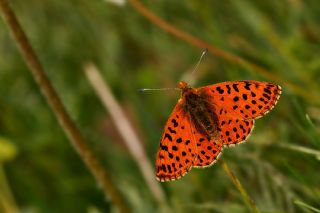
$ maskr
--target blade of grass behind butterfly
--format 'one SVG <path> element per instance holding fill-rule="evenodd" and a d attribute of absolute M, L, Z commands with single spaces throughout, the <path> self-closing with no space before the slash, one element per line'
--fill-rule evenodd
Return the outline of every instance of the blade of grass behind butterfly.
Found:
<path fill-rule="evenodd" d="M 311 212 L 315 212 L 320 213 L 320 209 L 318 209 L 305 203 L 301 201 L 297 200 L 298 201 L 294 201 L 294 203 L 304 209 L 307 209 L 313 211 Z"/>
<path fill-rule="evenodd" d="M 140 140 L 139 140 L 137 135 L 133 129 L 129 121 L 123 112 L 119 104 L 114 97 L 105 81 L 103 79 L 99 71 L 94 64 L 88 63 L 84 68 L 86 75 L 88 79 L 104 106 L 107 112 L 109 112 L 112 119 L 119 132 L 123 138 L 129 151 L 138 165 L 146 182 L 150 189 L 155 199 L 159 204 L 163 204 L 165 199 L 164 193 L 161 188 L 159 184 L 154 177 L 153 169 Z"/>

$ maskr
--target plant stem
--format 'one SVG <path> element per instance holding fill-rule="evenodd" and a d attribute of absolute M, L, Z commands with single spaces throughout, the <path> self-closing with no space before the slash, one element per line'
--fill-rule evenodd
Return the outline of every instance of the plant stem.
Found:
<path fill-rule="evenodd" d="M 118 189 L 114 185 L 109 177 L 109 175 L 97 159 L 78 129 L 68 114 L 57 94 L 46 75 L 44 70 L 28 40 L 17 19 L 14 13 L 6 0 L 0 0 L 0 7 L 4 20 L 8 26 L 19 49 L 31 72 L 34 79 L 38 85 L 60 124 L 74 148 L 78 153 L 85 164 L 96 179 L 99 185 L 102 189 L 106 197 L 110 196 L 111 199 L 121 212 L 129 212 L 127 205 Z"/>
<path fill-rule="evenodd" d="M 309 102 L 314 103 L 314 100 L 318 100 L 320 98 L 313 93 L 308 92 L 308 93 L 305 92 L 305 88 L 303 88 L 293 83 L 288 82 L 287 80 L 283 80 L 284 78 L 275 74 L 268 70 L 254 63 L 248 61 L 238 56 L 231 53 L 218 48 L 209 43 L 198 38 L 181 30 L 162 19 L 151 11 L 146 8 L 139 0 L 127 0 L 132 5 L 134 9 L 154 24 L 162 29 L 167 32 L 182 40 L 187 42 L 199 48 L 203 49 L 207 48 L 209 52 L 216 56 L 232 63 L 238 64 L 249 68 L 263 76 L 273 81 L 278 82 L 295 92 L 297 94 L 309 101 Z"/>
<path fill-rule="evenodd" d="M 223 158 L 219 160 L 224 170 L 230 178 L 236 187 L 240 192 L 243 199 L 246 204 L 251 210 L 252 212 L 259 213 L 260 211 L 257 207 L 255 203 L 248 194 L 237 177 L 235 175 L 230 169 L 228 165 Z"/>

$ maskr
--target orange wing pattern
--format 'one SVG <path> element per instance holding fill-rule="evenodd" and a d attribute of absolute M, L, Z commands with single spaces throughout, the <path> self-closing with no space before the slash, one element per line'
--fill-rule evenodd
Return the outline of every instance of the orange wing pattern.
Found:
<path fill-rule="evenodd" d="M 194 163 L 196 159 L 197 155 L 196 147 L 193 138 L 193 129 L 192 131 L 190 120 L 188 116 L 181 107 L 181 103 L 178 103 L 174 109 L 166 124 L 161 140 L 158 150 L 156 164 L 156 176 L 159 181 L 166 181 L 178 179 L 184 175 L 190 170 Z"/>
<path fill-rule="evenodd" d="M 220 108 L 220 110 L 217 115 L 220 116 L 223 114 L 227 114 L 228 117 L 247 119 L 255 119 L 260 117 L 267 113 L 274 107 L 278 100 L 280 96 L 281 92 L 281 87 L 277 85 L 265 82 L 253 81 L 235 81 L 231 82 L 225 82 L 207 86 L 199 88 L 198 91 L 200 93 L 211 103 Z"/>
<path fill-rule="evenodd" d="M 209 166 L 216 162 L 222 152 L 223 146 L 230 146 L 245 141 L 250 134 L 254 126 L 254 120 L 269 112 L 276 105 L 281 93 L 281 87 L 270 83 L 254 81 L 236 81 L 232 82 L 225 82 L 195 89 L 190 88 L 184 81 L 179 86 L 182 90 L 183 94 L 187 90 L 201 97 L 200 101 L 204 101 L 208 103 L 199 107 L 208 106 L 214 109 L 215 116 L 218 122 L 217 135 L 213 137 L 209 137 L 199 131 L 191 121 L 191 117 L 190 112 L 186 112 L 184 96 L 180 98 L 178 103 L 174 109 L 165 127 L 158 150 L 156 164 L 156 176 L 159 181 L 168 181 L 178 179 L 184 175 L 193 167 L 197 167 L 201 168 Z"/>
<path fill-rule="evenodd" d="M 210 141 L 204 136 L 200 133 L 195 131 L 194 136 L 196 142 L 197 150 L 198 155 L 193 167 L 201 168 L 208 167 L 214 164 L 219 157 L 222 153 L 222 144 L 220 139 L 216 138 L 212 138 Z"/>
<path fill-rule="evenodd" d="M 228 117 L 225 117 L 221 116 L 220 123 L 220 133 L 222 141 L 223 141 L 223 145 L 230 146 L 234 144 L 239 144 L 237 143 L 243 142 L 248 138 L 254 126 L 254 120 L 248 120 L 232 119 Z"/>
<path fill-rule="evenodd" d="M 245 141 L 250 134 L 254 126 L 254 119 L 260 118 L 274 107 L 280 96 L 281 92 L 281 88 L 280 86 L 264 82 L 252 81 L 235 81 L 233 82 L 225 82 L 199 88 L 198 91 L 202 96 L 206 98 L 209 103 L 214 105 L 220 124 L 219 129 L 223 145 L 227 145 L 227 146 L 240 143 L 240 142 Z"/>

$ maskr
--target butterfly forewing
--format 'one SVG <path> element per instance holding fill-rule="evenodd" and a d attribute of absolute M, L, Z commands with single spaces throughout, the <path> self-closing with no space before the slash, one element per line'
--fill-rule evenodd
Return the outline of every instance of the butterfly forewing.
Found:
<path fill-rule="evenodd" d="M 265 82 L 253 81 L 234 81 L 232 82 L 225 82 L 207 86 L 199 88 L 198 91 L 205 97 L 207 97 L 208 102 L 212 103 L 220 109 L 222 109 L 218 112 L 218 116 L 221 116 L 223 114 L 228 117 L 241 119 L 253 119 L 258 118 L 262 116 L 271 110 L 277 102 L 280 96 L 281 92 L 281 87 L 277 85 Z"/>

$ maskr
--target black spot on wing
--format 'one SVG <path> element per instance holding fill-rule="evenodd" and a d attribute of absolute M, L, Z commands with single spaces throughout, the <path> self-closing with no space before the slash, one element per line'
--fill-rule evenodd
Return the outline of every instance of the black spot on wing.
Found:
<path fill-rule="evenodd" d="M 247 96 L 248 95 L 244 94 L 242 96 L 244 100 L 247 100 Z"/>
<path fill-rule="evenodd" d="M 182 142 L 182 138 L 180 137 L 177 139 L 176 140 L 177 143 L 181 143 Z"/>
<path fill-rule="evenodd" d="M 161 145 L 160 149 L 161 147 L 161 150 L 168 151 L 168 147 L 164 145 Z"/>
<path fill-rule="evenodd" d="M 220 86 L 219 86 L 215 89 L 220 93 L 218 94 L 223 94 L 224 92 L 223 88 L 222 90 Z"/>
<path fill-rule="evenodd" d="M 270 100 L 271 97 L 267 94 L 265 93 L 263 93 L 263 97 L 264 97 L 269 100 Z"/>
<path fill-rule="evenodd" d="M 170 134 L 166 133 L 165 134 L 164 139 L 168 138 L 168 140 L 172 142 L 172 138 Z"/>
<path fill-rule="evenodd" d="M 233 89 L 237 92 L 239 92 L 239 90 L 237 86 L 239 85 L 237 84 L 232 84 Z"/>
<path fill-rule="evenodd" d="M 227 89 L 227 93 L 230 94 L 231 92 L 231 88 L 228 84 L 226 85 Z"/>
<path fill-rule="evenodd" d="M 264 92 L 268 93 L 270 96 L 272 94 L 270 90 L 266 88 L 264 88 Z"/>
<path fill-rule="evenodd" d="M 172 122 L 174 127 L 177 127 L 178 125 L 177 121 L 175 120 L 177 119 L 172 119 L 171 122 Z"/>
<path fill-rule="evenodd" d="M 250 86 L 251 84 L 247 82 L 245 82 L 245 86 L 243 87 L 247 90 L 250 90 Z"/>
<path fill-rule="evenodd" d="M 177 134 L 175 133 L 177 132 L 170 127 L 168 127 L 168 131 L 173 134 Z"/>

